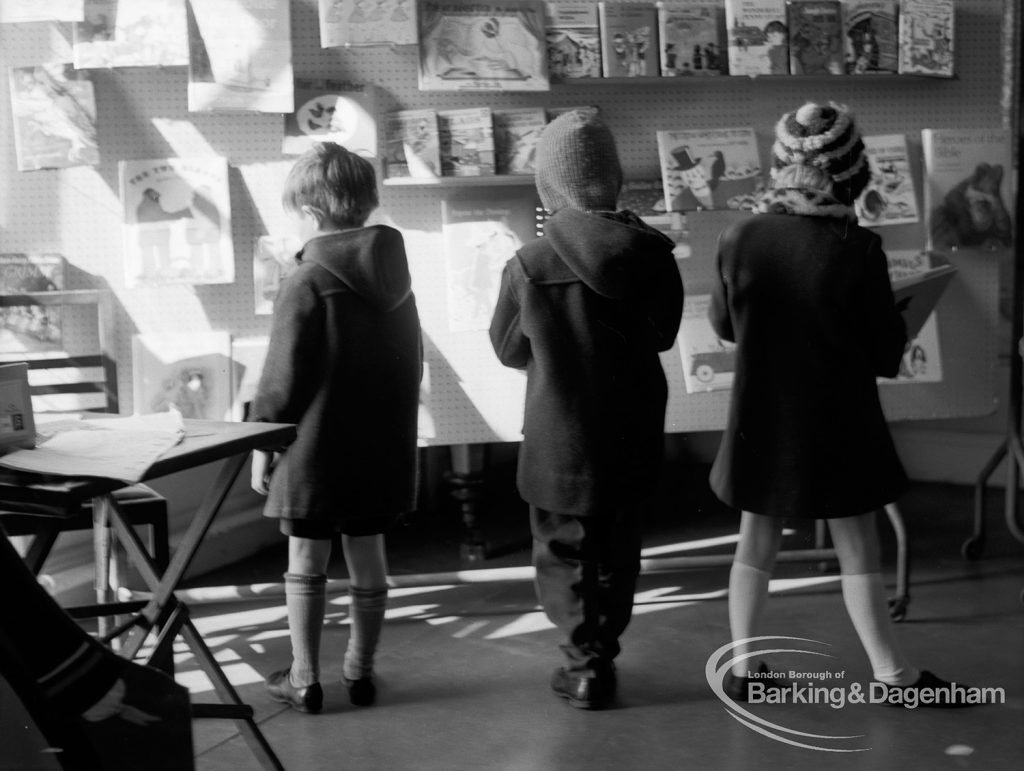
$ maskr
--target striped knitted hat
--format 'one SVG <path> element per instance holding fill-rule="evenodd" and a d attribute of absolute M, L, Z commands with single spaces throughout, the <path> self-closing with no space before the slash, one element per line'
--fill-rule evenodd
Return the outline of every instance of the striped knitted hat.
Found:
<path fill-rule="evenodd" d="M 587 211 L 614 211 L 622 183 L 622 172 L 613 135 L 594 109 L 577 109 L 560 115 L 545 126 L 539 138 L 536 153 L 536 186 L 543 205 L 551 213 L 566 208 Z"/>
<path fill-rule="evenodd" d="M 861 135 L 852 115 L 845 106 L 832 102 L 825 105 L 809 102 L 797 110 L 783 115 L 776 125 L 771 176 L 776 186 L 795 177 L 814 178 L 816 174 L 794 174 L 793 166 L 810 167 L 824 173 L 831 182 L 835 193 L 845 193 L 849 204 L 861 193 L 870 179 L 870 172 Z"/>

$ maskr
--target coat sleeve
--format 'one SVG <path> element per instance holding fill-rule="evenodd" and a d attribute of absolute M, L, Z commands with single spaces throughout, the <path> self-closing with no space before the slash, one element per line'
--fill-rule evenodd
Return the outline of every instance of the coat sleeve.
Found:
<path fill-rule="evenodd" d="M 875 374 L 887 378 L 895 377 L 898 373 L 907 341 L 906 327 L 901 312 L 896 308 L 888 272 L 887 259 L 877 236 L 872 242 L 867 258 L 868 273 L 865 284 L 864 307 L 861 317 L 867 320 L 865 344 L 867 353 Z"/>
<path fill-rule="evenodd" d="M 674 344 L 681 320 L 684 300 L 684 288 L 681 276 L 673 256 L 669 255 L 667 259 L 660 262 L 654 286 L 656 290 L 653 304 L 648 313 L 648 318 L 654 330 L 656 338 L 657 350 L 666 352 Z"/>
<path fill-rule="evenodd" d="M 516 368 L 526 368 L 531 355 L 531 348 L 529 339 L 523 332 L 521 325 L 521 306 L 512 277 L 514 258 L 506 264 L 502 274 L 498 298 L 489 331 L 491 342 L 498 359 L 503 365 Z"/>
<path fill-rule="evenodd" d="M 735 343 L 735 333 L 729 307 L 728 285 L 723 273 L 723 252 L 728 242 L 724 234 L 719 243 L 715 265 L 715 274 L 711 290 L 711 300 L 708 315 L 711 326 L 719 337 L 723 340 Z"/>

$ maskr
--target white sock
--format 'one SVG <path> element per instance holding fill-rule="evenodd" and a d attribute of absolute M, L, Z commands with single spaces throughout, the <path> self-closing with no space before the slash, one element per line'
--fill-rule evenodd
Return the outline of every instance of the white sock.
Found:
<path fill-rule="evenodd" d="M 753 637 L 757 634 L 759 623 L 768 594 L 771 573 L 734 560 L 730 571 L 728 608 L 732 641 Z M 744 676 L 755 667 L 750 660 L 744 660 L 733 665 L 732 669 L 733 675 Z M 741 654 L 746 652 L 746 646 L 739 646 L 734 649 L 733 654 Z"/>
<path fill-rule="evenodd" d="M 874 678 L 884 684 L 899 686 L 914 684 L 921 673 L 907 662 L 898 644 L 889 612 L 884 584 L 880 573 L 841 575 L 842 592 L 848 613 L 871 664 Z"/>

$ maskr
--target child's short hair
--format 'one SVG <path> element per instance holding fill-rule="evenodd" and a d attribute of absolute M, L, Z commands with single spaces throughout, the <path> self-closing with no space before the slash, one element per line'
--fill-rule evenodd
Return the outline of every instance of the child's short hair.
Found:
<path fill-rule="evenodd" d="M 317 211 L 321 219 L 341 228 L 362 227 L 379 202 L 375 171 L 371 162 L 333 142 L 322 142 L 316 144 L 296 161 L 286 179 L 282 196 L 282 204 L 287 211 L 299 212 L 304 205 Z"/>

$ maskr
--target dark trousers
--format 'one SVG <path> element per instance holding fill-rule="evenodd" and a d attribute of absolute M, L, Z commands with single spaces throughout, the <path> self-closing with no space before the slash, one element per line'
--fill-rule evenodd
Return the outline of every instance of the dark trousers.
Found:
<path fill-rule="evenodd" d="M 586 516 L 575 516 L 555 513 L 530 506 L 530 517 L 533 540 L 533 563 L 536 574 L 535 583 L 538 599 L 547 616 L 566 637 L 560 646 L 567 656 L 569 671 L 598 670 L 609 665 L 621 650 L 619 639 L 631 619 L 635 587 L 640 565 L 642 510 L 637 505 Z"/>

